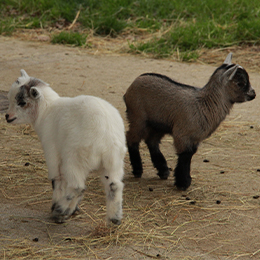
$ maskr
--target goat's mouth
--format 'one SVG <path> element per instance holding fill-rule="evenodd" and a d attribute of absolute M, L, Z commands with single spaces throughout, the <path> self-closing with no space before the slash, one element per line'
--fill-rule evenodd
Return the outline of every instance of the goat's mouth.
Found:
<path fill-rule="evenodd" d="M 17 117 L 15 117 L 11 119 L 7 119 L 7 122 L 10 123 L 17 119 Z"/>
<path fill-rule="evenodd" d="M 255 99 L 256 95 L 255 94 L 253 95 L 247 95 L 246 101 L 250 101 L 254 99 Z"/>

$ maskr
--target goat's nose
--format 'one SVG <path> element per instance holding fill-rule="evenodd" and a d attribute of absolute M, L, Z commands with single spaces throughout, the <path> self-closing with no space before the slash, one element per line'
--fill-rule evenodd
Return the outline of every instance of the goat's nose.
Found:
<path fill-rule="evenodd" d="M 5 117 L 7 121 L 9 117 L 9 114 L 6 114 Z"/>

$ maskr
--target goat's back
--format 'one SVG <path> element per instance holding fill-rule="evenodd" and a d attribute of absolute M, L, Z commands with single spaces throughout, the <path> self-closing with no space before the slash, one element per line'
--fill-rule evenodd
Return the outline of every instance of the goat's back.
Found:
<path fill-rule="evenodd" d="M 42 127 L 40 136 L 43 144 L 46 142 L 53 142 L 57 148 L 61 152 L 67 149 L 79 149 L 80 147 L 83 149 L 91 147 L 95 147 L 96 150 L 108 150 L 114 147 L 120 147 L 120 149 L 124 149 L 125 143 L 124 124 L 118 110 L 106 101 L 97 97 L 89 96 L 80 96 L 73 98 L 60 98 L 54 102 L 54 104 L 48 109 L 41 123 L 41 127 Z"/>
<path fill-rule="evenodd" d="M 126 104 L 128 117 L 134 114 L 140 116 L 146 116 L 150 117 L 143 120 L 153 120 L 153 118 L 157 120 L 162 117 L 172 122 L 177 120 L 171 117 L 177 117 L 181 112 L 183 118 L 190 115 L 184 112 L 188 109 L 193 109 L 194 106 L 196 106 L 196 98 L 198 95 L 199 89 L 194 87 L 179 83 L 163 75 L 152 73 L 146 73 L 148 74 L 143 74 L 136 78 L 127 90 L 124 96 L 124 100 Z"/>

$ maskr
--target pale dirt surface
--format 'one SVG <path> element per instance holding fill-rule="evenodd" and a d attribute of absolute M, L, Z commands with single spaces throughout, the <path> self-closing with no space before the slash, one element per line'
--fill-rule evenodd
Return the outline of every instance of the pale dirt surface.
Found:
<path fill-rule="evenodd" d="M 260 219 L 260 170 L 260 153 L 259 149 L 260 137 L 260 113 L 259 109 L 260 75 L 253 56 L 243 64 L 241 54 L 238 58 L 240 64 L 249 71 L 251 82 L 257 93 L 256 99 L 251 102 L 235 105 L 231 113 L 214 134 L 202 143 L 192 161 L 192 185 L 187 191 L 182 192 L 173 187 L 173 176 L 165 181 L 159 180 L 151 164 L 146 146 L 142 145 L 142 155 L 145 169 L 142 179 L 133 179 L 127 153 L 125 161 L 124 219 L 120 227 L 106 228 L 104 223 L 105 215 L 105 202 L 104 193 L 98 177 L 94 173 L 88 177 L 86 194 L 80 206 L 82 212 L 62 225 L 54 224 L 50 218 L 51 194 L 51 185 L 47 178 L 47 169 L 39 141 L 32 129 L 27 126 L 9 126 L 4 119 L 4 114 L 0 114 L 0 259 L 260 259 Z M 87 49 L 73 48 L 44 43 L 20 41 L 16 39 L 0 37 L 0 90 L 7 91 L 20 74 L 20 69 L 25 69 L 29 75 L 43 80 L 62 96 L 74 96 L 83 94 L 99 96 L 109 101 L 118 109 L 125 121 L 125 107 L 122 97 L 127 88 L 136 77 L 145 72 L 155 72 L 164 74 L 180 82 L 203 87 L 220 61 L 213 65 L 189 64 L 111 53 L 94 52 Z M 169 136 L 162 141 L 162 150 L 166 157 L 170 167 L 174 168 L 176 159 Z M 215 59 L 223 61 L 229 50 L 223 50 L 221 56 Z M 234 50 L 233 62 L 237 62 Z M 206 158 L 209 162 L 203 162 Z"/>

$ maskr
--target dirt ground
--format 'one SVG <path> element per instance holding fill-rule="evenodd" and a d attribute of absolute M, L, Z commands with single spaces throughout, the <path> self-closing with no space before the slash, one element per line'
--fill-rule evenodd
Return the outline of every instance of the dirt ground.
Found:
<path fill-rule="evenodd" d="M 47 170 L 40 143 L 34 131 L 28 126 L 9 126 L 4 119 L 4 113 L 0 114 L 0 259 L 260 259 L 260 244 L 259 240 L 260 228 L 260 149 L 260 112 L 259 108 L 260 76 L 258 53 L 255 48 L 252 52 L 248 49 L 244 57 L 238 50 L 234 50 L 233 62 L 238 63 L 246 68 L 249 73 L 252 86 L 256 89 L 257 96 L 255 100 L 241 104 L 236 104 L 230 114 L 213 135 L 202 143 L 192 160 L 192 184 L 187 191 L 178 191 L 173 185 L 173 177 L 163 181 L 158 178 L 150 160 L 147 148 L 142 144 L 141 151 L 145 170 L 142 179 L 133 178 L 127 153 L 125 160 L 124 218 L 120 227 L 106 227 L 105 222 L 105 196 L 98 176 L 93 173 L 87 180 L 87 190 L 84 198 L 80 205 L 80 213 L 63 224 L 54 224 L 50 218 L 51 198 L 52 194 L 51 185 L 47 178 Z M 122 97 L 128 87 L 137 76 L 145 72 L 155 72 L 165 74 L 180 82 L 201 87 L 205 85 L 216 66 L 220 65 L 230 50 L 222 50 L 217 53 L 204 54 L 198 62 L 188 64 L 166 60 L 157 60 L 124 54 L 53 45 L 47 43 L 23 41 L 13 38 L 0 37 L 0 91 L 7 91 L 20 74 L 20 69 L 25 69 L 29 75 L 43 80 L 62 96 L 93 95 L 106 99 L 118 109 L 125 121 L 125 107 Z M 175 168 L 176 157 L 172 145 L 172 137 L 165 137 L 161 146 L 170 167 Z M 207 62 L 212 65 L 201 64 Z"/>

